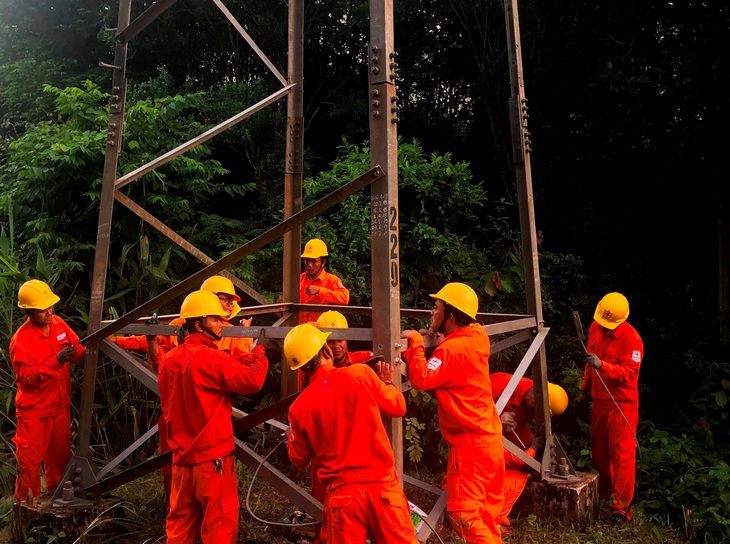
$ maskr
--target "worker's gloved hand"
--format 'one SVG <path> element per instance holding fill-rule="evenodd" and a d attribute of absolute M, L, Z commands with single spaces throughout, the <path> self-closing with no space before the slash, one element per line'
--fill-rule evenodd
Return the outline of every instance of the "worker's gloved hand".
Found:
<path fill-rule="evenodd" d="M 541 452 L 545 446 L 546 440 L 544 436 L 535 436 L 531 442 L 530 447 L 537 453 Z"/>
<path fill-rule="evenodd" d="M 586 391 L 582 390 L 580 390 L 576 398 L 576 404 L 578 408 L 583 408 L 587 405 L 588 401 L 588 395 Z"/>
<path fill-rule="evenodd" d="M 56 359 L 60 364 L 64 364 L 68 362 L 73 358 L 75 351 L 75 345 L 70 345 L 56 354 Z"/>
<path fill-rule="evenodd" d="M 262 328 L 261 334 L 257 340 L 257 346 L 263 346 L 267 352 L 268 352 L 276 346 L 276 342 L 274 339 L 268 338 L 264 336 L 264 331 Z"/>
<path fill-rule="evenodd" d="M 156 313 L 153 313 L 151 318 L 147 319 L 145 322 L 146 325 L 156 325 L 160 324 L 159 320 Z M 150 334 L 146 335 L 148 341 L 155 337 L 157 335 L 153 334 Z"/>
<path fill-rule="evenodd" d="M 509 433 L 513 431 L 516 427 L 516 423 L 515 416 L 514 412 L 508 411 L 504 411 L 500 417 L 503 429 L 503 433 Z"/>
<path fill-rule="evenodd" d="M 592 366 L 596 369 L 600 369 L 602 365 L 601 359 L 596 355 L 592 353 L 586 353 L 584 356 L 584 360 L 585 364 Z"/>

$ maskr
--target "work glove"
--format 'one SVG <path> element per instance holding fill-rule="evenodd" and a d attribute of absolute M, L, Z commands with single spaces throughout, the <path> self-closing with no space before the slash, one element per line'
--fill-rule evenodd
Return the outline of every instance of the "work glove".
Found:
<path fill-rule="evenodd" d="M 584 360 L 585 364 L 589 365 L 598 370 L 602 367 L 602 362 L 600 358 L 596 355 L 592 353 L 586 353 L 584 356 Z"/>
<path fill-rule="evenodd" d="M 56 359 L 60 364 L 64 364 L 71 361 L 75 353 L 75 345 L 70 345 L 56 354 Z"/>
<path fill-rule="evenodd" d="M 532 440 L 529 447 L 535 450 L 536 454 L 540 452 L 544 449 L 546 442 L 545 436 L 535 436 Z"/>
<path fill-rule="evenodd" d="M 156 325 L 160 324 L 159 320 L 156 313 L 153 313 L 151 318 L 147 319 L 145 322 L 146 325 Z M 155 337 L 157 335 L 153 334 L 148 334 L 146 336 L 148 340 Z"/>
<path fill-rule="evenodd" d="M 582 390 L 580 390 L 576 398 L 576 403 L 577 407 L 582 409 L 583 408 L 587 405 L 588 401 L 588 395 L 586 391 Z"/>
<path fill-rule="evenodd" d="M 262 329 L 260 335 L 257 340 L 256 345 L 259 346 L 263 346 L 267 352 L 273 349 L 278 345 L 275 339 L 268 338 L 264 335 L 265 333 L 264 329 Z"/>
<path fill-rule="evenodd" d="M 189 331 L 186 323 L 183 323 L 178 330 L 177 338 L 178 344 L 178 345 L 182 345 L 184 342 L 189 333 Z"/>
<path fill-rule="evenodd" d="M 502 425 L 503 431 L 505 433 L 509 433 L 513 431 L 516 427 L 515 415 L 514 412 L 508 411 L 504 411 L 500 417 Z"/>

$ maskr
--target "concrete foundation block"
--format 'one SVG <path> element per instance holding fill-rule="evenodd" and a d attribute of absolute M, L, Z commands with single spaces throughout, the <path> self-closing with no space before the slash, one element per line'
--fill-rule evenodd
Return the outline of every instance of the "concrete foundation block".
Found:
<path fill-rule="evenodd" d="M 523 517 L 533 514 L 539 518 L 555 518 L 568 525 L 584 526 L 598 518 L 599 508 L 598 485 L 598 474 L 576 472 L 576 476 L 564 481 L 558 478 L 541 481 L 529 479 L 523 492 L 511 511 L 510 518 Z"/>

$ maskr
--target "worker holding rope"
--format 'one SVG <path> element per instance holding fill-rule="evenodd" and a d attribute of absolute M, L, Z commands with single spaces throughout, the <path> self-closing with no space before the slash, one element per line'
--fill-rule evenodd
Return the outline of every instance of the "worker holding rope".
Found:
<path fill-rule="evenodd" d="M 629 303 L 622 293 L 613 292 L 605 295 L 598 304 L 589 331 L 585 359 L 586 364 L 579 396 L 579 403 L 585 403 L 589 392 L 593 401 L 591 420 L 591 443 L 592 455 L 599 472 L 599 498 L 610 500 L 613 521 L 619 523 L 631 520 L 635 481 L 636 450 L 638 445 L 636 437 L 639 416 L 638 407 L 639 403 L 638 384 L 640 365 L 644 355 L 643 343 L 639 334 L 626 320 L 629 314 Z"/>

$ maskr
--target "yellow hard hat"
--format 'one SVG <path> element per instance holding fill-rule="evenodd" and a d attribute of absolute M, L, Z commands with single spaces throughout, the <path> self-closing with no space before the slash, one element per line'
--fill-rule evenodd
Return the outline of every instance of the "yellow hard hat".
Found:
<path fill-rule="evenodd" d="M 57 303 L 60 299 L 45 282 L 33 279 L 23 283 L 19 289 L 18 296 L 18 307 L 25 309 L 34 309 L 45 310 Z"/>
<path fill-rule="evenodd" d="M 348 329 L 348 323 L 344 315 L 337 311 L 330 310 L 321 314 L 317 320 L 317 325 L 321 328 L 329 328 Z"/>
<path fill-rule="evenodd" d="M 613 330 L 626 320 L 629 314 L 629 304 L 627 298 L 622 294 L 615 291 L 604 296 L 598 304 L 594 316 L 594 320 L 607 329 Z"/>
<path fill-rule="evenodd" d="M 331 332 L 324 332 L 309 323 L 305 323 L 294 327 L 286 336 L 283 343 L 283 353 L 289 364 L 290 370 L 295 370 L 300 368 L 305 365 L 318 354 L 320 350 L 325 344 L 327 339 Z"/>
<path fill-rule="evenodd" d="M 433 298 L 441 300 L 459 310 L 475 320 L 478 309 L 478 297 L 475 291 L 466 284 L 458 282 L 452 282 L 444 285 L 438 293 L 428 295 Z"/>
<path fill-rule="evenodd" d="M 324 257 L 328 256 L 328 250 L 326 244 L 322 240 L 314 238 L 308 241 L 305 246 L 303 253 L 301 254 L 301 258 L 313 258 Z"/>
<path fill-rule="evenodd" d="M 548 382 L 547 386 L 549 410 L 551 415 L 559 415 L 563 413 L 567 407 L 569 402 L 568 396 L 565 390 L 560 386 L 554 383 Z"/>
<path fill-rule="evenodd" d="M 199 289 L 216 293 L 222 293 L 227 294 L 233 297 L 236 302 L 241 300 L 240 296 L 236 294 L 234 286 L 231 280 L 223 276 L 217 275 L 206 279 Z"/>
<path fill-rule="evenodd" d="M 199 317 L 214 316 L 227 317 L 227 313 L 222 307 L 219 300 L 215 294 L 209 291 L 200 290 L 191 293 L 185 298 L 181 306 L 180 317 L 184 319 Z"/>
<path fill-rule="evenodd" d="M 232 304 L 232 308 L 230 313 L 227 315 L 227 319 L 231 319 L 238 315 L 238 314 L 241 310 L 241 308 L 237 301 L 234 300 Z"/>

